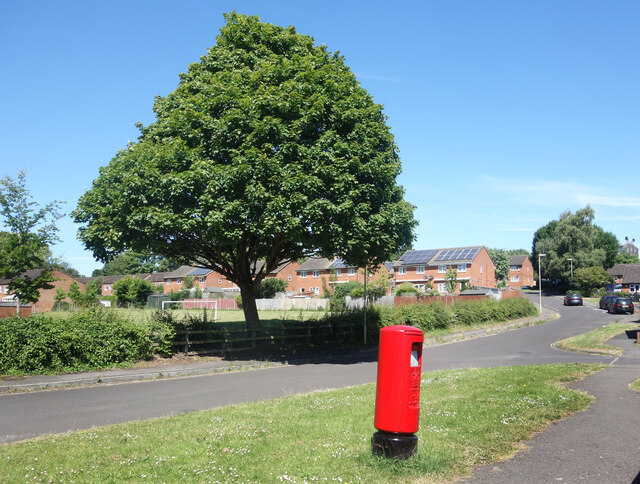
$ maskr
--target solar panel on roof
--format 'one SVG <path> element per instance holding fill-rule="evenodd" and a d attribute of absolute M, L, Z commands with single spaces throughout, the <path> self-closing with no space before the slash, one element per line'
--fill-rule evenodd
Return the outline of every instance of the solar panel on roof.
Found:
<path fill-rule="evenodd" d="M 448 249 L 444 250 L 436 257 L 435 261 L 456 261 L 469 260 L 474 258 L 479 251 L 479 248 L 472 248 L 468 249 Z"/>
<path fill-rule="evenodd" d="M 410 251 L 406 253 L 403 259 L 403 264 L 407 265 L 420 264 L 427 264 L 435 254 L 438 251 L 434 250 L 417 250 L 415 251 Z"/>
<path fill-rule="evenodd" d="M 197 268 L 190 272 L 192 273 L 188 274 L 194 276 L 199 276 L 208 274 L 210 271 L 210 269 L 202 268 Z"/>

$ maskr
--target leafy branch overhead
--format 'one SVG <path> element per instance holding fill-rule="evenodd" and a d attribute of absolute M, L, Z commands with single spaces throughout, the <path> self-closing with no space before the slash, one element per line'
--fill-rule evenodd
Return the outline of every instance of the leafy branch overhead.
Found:
<path fill-rule="evenodd" d="M 246 319 L 257 323 L 257 313 L 249 314 L 259 282 L 280 264 L 315 254 L 326 256 L 338 255 L 358 267 L 386 260 L 390 255 L 413 240 L 413 206 L 403 200 L 403 189 L 395 181 L 401 170 L 399 155 L 382 109 L 361 86 L 341 56 L 315 44 L 314 39 L 298 34 L 293 26 L 285 28 L 260 22 L 259 18 L 230 13 L 215 45 L 181 76 L 178 88 L 166 97 L 157 97 L 154 107 L 157 121 L 141 129 L 140 138 L 114 157 L 79 201 L 74 217 L 82 226 L 78 235 L 99 259 L 106 260 L 128 249 L 157 254 L 182 263 L 199 265 L 216 270 L 241 287 Z"/>

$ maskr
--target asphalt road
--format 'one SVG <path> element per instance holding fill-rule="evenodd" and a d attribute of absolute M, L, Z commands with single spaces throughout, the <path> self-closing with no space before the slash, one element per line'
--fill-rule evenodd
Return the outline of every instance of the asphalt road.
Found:
<path fill-rule="evenodd" d="M 0 443 L 17 441 L 48 433 L 55 433 L 134 420 L 178 414 L 237 403 L 269 399 L 316 390 L 341 387 L 376 381 L 376 358 L 354 361 L 346 358 L 332 363 L 292 365 L 239 372 L 62 390 L 0 395 Z M 548 323 L 481 338 L 423 349 L 423 371 L 439 369 L 539 364 L 562 362 L 602 362 L 613 366 L 599 374 L 615 373 L 615 377 L 601 376 L 589 377 L 583 385 L 595 385 L 596 405 L 603 406 L 596 393 L 608 385 L 608 379 L 616 380 L 619 388 L 640 377 L 640 352 L 633 349 L 623 358 L 588 355 L 561 351 L 552 347 L 552 343 L 566 337 L 586 332 L 622 318 L 591 307 L 563 307 L 561 298 L 544 297 L 543 305 L 559 312 L 562 318 Z M 634 423 L 633 432 L 637 431 L 636 418 L 626 419 L 625 411 L 633 411 L 640 416 L 637 394 L 629 389 L 628 402 L 622 404 L 613 421 L 585 423 L 583 431 L 607 435 L 607 426 L 615 425 L 617 433 L 627 422 Z M 628 477 L 637 475 L 640 447 L 633 441 L 625 444 L 629 451 L 620 458 L 627 463 L 622 465 L 617 458 L 611 465 L 621 480 L 602 480 L 598 482 L 632 482 Z M 532 467 L 527 471 L 515 469 L 507 473 L 502 466 L 500 472 L 491 469 L 478 482 L 547 482 L 539 479 L 541 470 Z M 577 435 L 571 455 L 578 469 L 589 462 L 576 458 L 581 439 Z M 613 443 L 621 440 L 618 433 L 611 441 L 611 454 L 621 452 Z M 603 457 L 596 459 L 596 469 L 602 469 Z M 614 392 L 612 397 L 621 401 L 621 396 Z M 565 478 L 554 477 L 549 482 L 556 482 Z M 591 410 L 580 414 L 589 417 Z M 600 437 L 597 441 L 601 443 L 607 439 Z M 522 478 L 530 474 L 531 480 Z M 548 442 L 545 448 L 553 449 Z M 593 456 L 586 457 L 593 463 Z M 603 411 L 611 407 L 605 404 Z M 576 420 L 572 418 L 560 423 Z"/>

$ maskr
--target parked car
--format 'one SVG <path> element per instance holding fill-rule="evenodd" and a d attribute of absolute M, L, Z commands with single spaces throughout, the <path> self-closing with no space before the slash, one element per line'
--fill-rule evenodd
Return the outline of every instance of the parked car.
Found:
<path fill-rule="evenodd" d="M 583 305 L 583 302 L 582 297 L 579 293 L 575 292 L 568 292 L 564 298 L 564 302 L 563 300 L 564 305 Z"/>
<path fill-rule="evenodd" d="M 610 313 L 627 313 L 634 314 L 634 305 L 629 297 L 615 297 L 609 302 L 608 311 Z"/>
<path fill-rule="evenodd" d="M 601 297 L 599 304 L 600 309 L 608 309 L 609 303 L 612 299 L 616 297 L 616 295 L 614 294 L 606 294 Z"/>

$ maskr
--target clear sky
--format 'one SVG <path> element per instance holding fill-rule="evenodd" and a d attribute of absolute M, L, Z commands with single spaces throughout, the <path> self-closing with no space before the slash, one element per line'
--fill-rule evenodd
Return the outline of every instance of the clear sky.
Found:
<path fill-rule="evenodd" d="M 260 16 L 262 21 L 295 28 L 333 51 L 339 50 L 361 83 L 384 108 L 399 150 L 404 170 L 398 181 L 406 188 L 406 199 L 417 206 L 417 249 L 479 245 L 501 248 L 530 248 L 534 231 L 566 210 L 575 211 L 590 203 L 596 212 L 596 223 L 619 238 L 640 238 L 640 61 L 640 1 L 628 0 L 449 1 L 251 1 L 87 1 L 3 0 L 0 4 L 0 176 L 16 176 L 19 170 L 28 170 L 27 187 L 38 202 L 63 201 L 66 213 L 75 209 L 78 199 L 118 150 L 139 135 L 134 123 L 151 124 L 153 98 L 175 90 L 179 76 L 212 45 L 228 11 Z M 52 248 L 55 256 L 62 257 L 86 276 L 103 264 L 96 262 L 76 238 L 77 228 L 68 216 L 59 222 L 61 242 Z"/>

